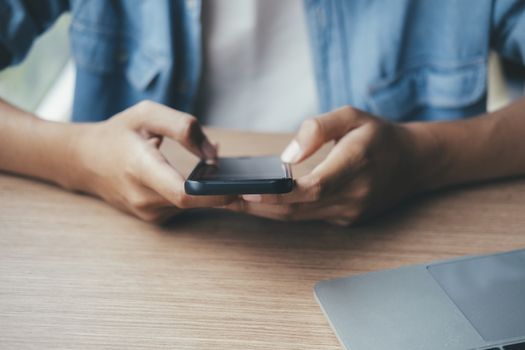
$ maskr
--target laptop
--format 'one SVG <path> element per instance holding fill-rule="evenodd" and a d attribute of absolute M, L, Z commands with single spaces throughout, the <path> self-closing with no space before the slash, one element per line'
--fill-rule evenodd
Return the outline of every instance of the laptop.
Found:
<path fill-rule="evenodd" d="M 516 251 L 490 255 L 468 257 L 441 262 L 404 267 L 392 270 L 381 271 L 321 282 L 315 286 L 315 295 L 343 347 L 348 350 L 525 350 L 525 249 Z"/>

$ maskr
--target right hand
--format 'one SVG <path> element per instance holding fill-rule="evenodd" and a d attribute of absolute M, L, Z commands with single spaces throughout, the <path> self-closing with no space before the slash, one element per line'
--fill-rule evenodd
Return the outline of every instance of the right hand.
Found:
<path fill-rule="evenodd" d="M 184 179 L 167 161 L 159 150 L 163 137 L 167 137 L 178 142 L 194 154 L 203 159 L 215 158 L 217 153 L 195 118 L 189 115 L 149 101 L 144 101 L 118 114 L 106 121 L 98 123 L 78 125 L 78 137 L 72 146 L 73 172 L 68 187 L 96 195 L 118 208 L 149 222 L 159 222 L 167 220 L 185 208 L 224 206 L 235 198 L 223 196 L 193 196 L 185 194 Z"/>

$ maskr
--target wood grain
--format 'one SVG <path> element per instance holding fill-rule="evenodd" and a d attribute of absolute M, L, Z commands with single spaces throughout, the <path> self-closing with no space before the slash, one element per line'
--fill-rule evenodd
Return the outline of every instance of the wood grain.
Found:
<path fill-rule="evenodd" d="M 503 251 L 525 247 L 525 180 L 514 180 L 454 189 L 415 200 L 372 222 L 356 228 L 338 228 L 320 222 L 284 223 L 217 211 L 201 210 L 190 212 L 162 227 L 147 224 L 121 213 L 96 199 L 63 191 L 51 185 L 7 175 L 0 175 L 0 349 L 7 349 L 238 349 L 341 349 L 313 297 L 312 286 L 319 280 L 463 255 Z M 290 140 L 290 135 L 259 135 L 211 129 L 214 140 L 219 140 L 223 154 L 259 154 L 279 151 Z M 172 163 L 185 173 L 196 160 L 177 151 L 173 144 L 167 142 L 164 150 Z"/>

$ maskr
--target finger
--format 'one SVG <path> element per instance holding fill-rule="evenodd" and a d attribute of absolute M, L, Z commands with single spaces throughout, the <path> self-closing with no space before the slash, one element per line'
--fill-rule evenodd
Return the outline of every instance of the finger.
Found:
<path fill-rule="evenodd" d="M 165 216 L 167 217 L 168 209 L 171 215 L 176 213 L 181 210 L 178 209 L 171 203 L 155 192 L 141 185 L 139 189 L 134 189 L 135 195 L 130 198 L 129 197 L 124 200 L 118 201 L 110 201 L 112 205 L 121 211 L 130 214 L 132 214 L 144 221 L 151 222 L 157 222 L 162 221 Z"/>
<path fill-rule="evenodd" d="M 169 207 L 161 207 L 147 210 L 145 209 L 138 209 L 134 208 L 130 210 L 133 214 L 142 220 L 148 222 L 152 223 L 161 224 L 167 221 L 172 218 L 176 215 L 180 213 L 180 209 L 173 206 Z"/>
<path fill-rule="evenodd" d="M 361 146 L 355 146 L 355 144 L 363 144 L 358 140 L 363 136 L 356 130 L 351 133 L 346 135 L 344 140 L 335 145 L 324 160 L 313 169 L 310 173 L 295 180 L 294 187 L 291 192 L 283 194 L 267 194 L 243 195 L 242 197 L 245 201 L 254 202 L 276 204 L 280 204 L 304 202 L 313 202 L 330 195 L 337 190 L 341 191 L 351 181 L 353 176 L 362 167 L 363 152 Z"/>
<path fill-rule="evenodd" d="M 252 215 L 271 219 L 276 220 L 284 220 L 284 216 L 281 208 L 276 205 L 265 204 L 257 203 L 252 203 L 246 202 L 242 200 L 237 200 L 227 205 L 220 208 L 233 211 Z"/>
<path fill-rule="evenodd" d="M 242 212 L 257 216 L 269 218 L 277 220 L 288 221 L 321 220 L 327 220 L 336 217 L 342 216 L 346 207 L 337 204 L 335 205 L 322 205 L 318 203 L 301 203 L 297 204 L 275 205 L 263 203 L 250 203 L 248 202 L 243 205 L 242 210 L 237 210 Z"/>
<path fill-rule="evenodd" d="M 179 201 L 177 205 L 181 208 L 185 209 L 198 208 L 207 208 L 222 207 L 227 205 L 236 199 L 236 196 L 225 196 L 213 195 L 199 196 L 189 195 L 185 193 L 183 188 Z"/>
<path fill-rule="evenodd" d="M 133 188 L 127 190 L 127 202 L 130 207 L 135 208 L 141 210 L 150 211 L 150 210 L 162 207 L 167 207 L 169 206 L 174 207 L 172 203 L 166 198 L 151 188 L 147 187 L 140 183 L 141 184 L 134 184 Z"/>
<path fill-rule="evenodd" d="M 353 222 L 352 220 L 344 219 L 328 219 L 327 222 L 334 225 L 344 227 L 350 226 Z"/>
<path fill-rule="evenodd" d="M 298 163 L 310 156 L 322 146 L 326 143 L 333 140 L 337 141 L 352 129 L 357 127 L 362 124 L 364 117 L 362 112 L 350 107 L 344 107 L 314 119 L 305 120 L 294 138 L 281 155 L 281 160 L 286 163 Z"/>
<path fill-rule="evenodd" d="M 336 211 L 340 211 L 347 206 L 341 206 L 338 199 L 335 198 L 325 202 L 299 203 L 275 204 L 249 202 L 239 199 L 223 207 L 223 208 L 238 212 L 244 212 L 254 214 L 268 214 L 275 218 L 287 219 L 309 217 L 317 218 L 321 217 L 325 218 L 336 213 Z"/>
<path fill-rule="evenodd" d="M 150 101 L 145 101 L 134 107 L 137 111 L 136 117 L 132 119 L 133 126 L 137 129 L 142 129 L 152 134 L 168 137 L 180 143 L 197 156 L 206 159 L 213 159 L 217 157 L 217 151 L 203 131 L 200 125 L 194 117 L 190 115 Z"/>
<path fill-rule="evenodd" d="M 320 192 L 315 177 L 307 175 L 299 178 L 295 181 L 293 189 L 291 192 L 283 194 L 265 194 L 243 195 L 242 199 L 248 202 L 275 204 L 281 204 L 305 202 L 312 202 L 317 201 L 320 197 Z"/>
<path fill-rule="evenodd" d="M 212 207 L 226 205 L 236 198 L 229 196 L 192 196 L 185 193 L 184 186 L 184 179 L 166 160 L 159 151 L 154 148 L 155 156 L 145 153 L 141 159 L 138 171 L 138 177 L 143 185 L 150 188 L 165 198 L 174 205 L 180 208 L 185 208 Z"/>
<path fill-rule="evenodd" d="M 148 139 L 147 142 L 156 148 L 160 148 L 161 144 L 162 144 L 163 138 L 158 136 L 153 136 Z"/>
<path fill-rule="evenodd" d="M 366 155 L 368 142 L 364 139 L 368 137 L 368 132 L 365 127 L 360 127 L 345 135 L 331 150 L 324 160 L 313 169 L 309 175 L 316 179 L 319 196 L 330 196 L 340 191 L 344 188 L 348 188 L 349 184 L 354 182 L 357 175 L 367 163 L 367 157 Z"/>
<path fill-rule="evenodd" d="M 358 128 L 346 134 L 334 147 L 323 161 L 319 164 L 308 174 L 296 180 L 293 189 L 290 193 L 280 194 L 252 195 L 243 195 L 242 197 L 245 201 L 252 202 L 276 204 L 280 204 L 318 201 L 323 198 L 329 197 L 347 187 L 364 164 L 365 156 L 362 144 L 365 144 L 363 138 L 367 137 L 367 132 L 362 128 Z"/>

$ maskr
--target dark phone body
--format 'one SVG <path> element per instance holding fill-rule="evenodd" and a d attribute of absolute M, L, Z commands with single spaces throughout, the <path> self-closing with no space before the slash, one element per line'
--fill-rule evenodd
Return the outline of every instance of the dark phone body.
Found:
<path fill-rule="evenodd" d="M 260 156 L 258 157 L 229 157 L 219 158 L 215 164 L 210 164 L 202 160 L 194 169 L 185 182 L 185 190 L 187 194 L 196 195 L 228 195 L 251 194 L 271 194 L 286 193 L 291 191 L 293 187 L 293 181 L 290 164 L 283 164 L 278 156 Z"/>

